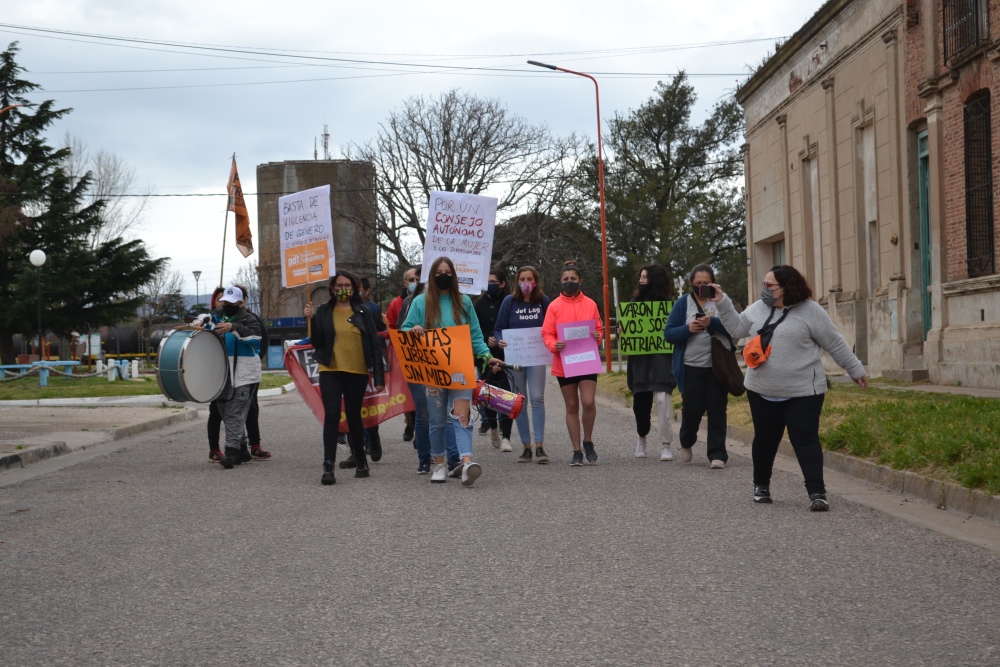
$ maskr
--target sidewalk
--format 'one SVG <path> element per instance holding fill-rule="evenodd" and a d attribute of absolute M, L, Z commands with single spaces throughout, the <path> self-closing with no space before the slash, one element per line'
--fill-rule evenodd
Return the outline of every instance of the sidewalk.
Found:
<path fill-rule="evenodd" d="M 44 399 L 20 401 L 0 401 L 0 475 L 3 471 L 24 467 L 33 463 L 158 429 L 178 423 L 199 419 L 203 410 L 207 414 L 207 404 L 173 402 L 160 395 L 105 397 L 66 399 Z M 290 383 L 282 387 L 260 391 L 258 396 L 264 398 L 280 395 L 294 390 L 294 385 Z"/>
<path fill-rule="evenodd" d="M 1000 523 L 1000 496 L 993 496 L 981 491 L 968 489 L 955 483 L 933 479 L 910 471 L 899 470 L 845 454 L 824 449 L 824 466 L 890 491 L 918 498 L 931 503 L 940 509 L 946 509 Z M 933 385 L 928 384 L 910 385 L 885 384 L 876 380 L 869 386 L 896 391 L 914 391 L 1000 399 L 1000 390 Z M 727 438 L 748 446 L 753 443 L 753 430 L 728 425 Z M 794 460 L 795 456 L 791 443 L 784 438 L 779 448 L 779 454 Z M 598 393 L 606 398 L 626 404 L 624 396 L 605 391 L 598 387 Z M 845 376 L 830 376 L 831 382 L 850 383 L 850 379 Z M 703 441 L 707 434 L 705 421 L 699 438 Z M 679 415 L 675 414 L 675 420 L 679 420 Z"/>

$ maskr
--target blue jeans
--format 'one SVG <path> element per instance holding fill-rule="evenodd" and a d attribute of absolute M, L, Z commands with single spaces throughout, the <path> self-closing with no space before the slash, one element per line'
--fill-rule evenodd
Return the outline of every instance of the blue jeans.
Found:
<path fill-rule="evenodd" d="M 544 399 L 546 378 L 546 365 L 524 367 L 521 371 L 512 371 L 513 381 L 512 390 L 523 394 L 529 400 L 531 411 L 531 421 L 534 425 L 534 443 L 544 443 L 545 417 Z M 531 432 L 527 410 L 522 409 L 516 420 L 517 427 L 523 446 L 528 448 L 532 443 Z"/>
<path fill-rule="evenodd" d="M 414 447 L 417 451 L 419 463 L 431 463 L 431 457 L 427 393 L 426 385 L 407 383 L 414 401 Z M 448 432 L 446 436 L 446 442 L 447 460 L 450 466 L 460 461 L 460 458 L 453 433 Z"/>
<path fill-rule="evenodd" d="M 446 440 L 447 436 L 453 436 L 460 456 L 472 456 L 472 435 L 473 431 L 471 411 L 472 390 L 464 389 L 453 389 L 429 388 L 427 399 L 431 456 L 436 458 L 445 455 Z M 459 419 L 453 415 L 454 402 L 458 400 L 465 400 L 469 402 L 470 412 L 468 419 L 468 425 L 463 427 Z"/>

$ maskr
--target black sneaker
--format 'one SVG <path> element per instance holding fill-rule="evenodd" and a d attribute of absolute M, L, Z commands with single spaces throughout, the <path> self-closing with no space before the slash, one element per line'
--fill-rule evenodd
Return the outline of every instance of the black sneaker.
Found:
<path fill-rule="evenodd" d="M 586 456 L 586 460 L 588 464 L 594 464 L 598 461 L 598 456 L 596 453 L 593 442 L 584 441 L 583 444 L 583 448 L 585 452 Z"/>
<path fill-rule="evenodd" d="M 463 465 L 460 460 L 459 462 L 453 464 L 449 462 L 449 476 L 453 478 L 461 478 L 463 469 Z"/>
<path fill-rule="evenodd" d="M 810 511 L 819 512 L 829 511 L 829 504 L 825 493 L 813 493 L 809 495 L 810 501 Z"/>
<path fill-rule="evenodd" d="M 531 463 L 533 458 L 531 447 L 527 447 L 523 449 L 522 454 L 518 457 L 517 462 L 520 463 Z"/>
<path fill-rule="evenodd" d="M 541 464 L 546 464 L 549 462 L 549 458 L 542 447 L 538 446 L 535 451 L 535 459 L 536 463 Z"/>
<path fill-rule="evenodd" d="M 253 457 L 249 449 L 240 449 L 240 456 L 239 463 L 244 463 L 252 461 Z"/>
<path fill-rule="evenodd" d="M 404 442 L 409 442 L 413 440 L 414 436 L 414 427 L 411 425 L 406 425 L 404 429 L 403 438 Z"/>
<path fill-rule="evenodd" d="M 491 428 L 487 420 L 483 420 L 480 426 L 478 431 L 479 435 L 486 435 L 490 433 Z"/>
<path fill-rule="evenodd" d="M 570 465 L 576 467 L 583 466 L 583 452 L 576 449 L 573 453 Z"/>
<path fill-rule="evenodd" d="M 352 453 L 348 458 L 342 461 L 338 464 L 341 469 L 347 469 L 356 468 L 357 464 L 355 456 Z"/>
<path fill-rule="evenodd" d="M 422 463 L 418 464 L 418 469 L 417 474 L 424 475 L 430 473 L 430 462 Z"/>
<path fill-rule="evenodd" d="M 753 500 L 755 503 L 762 504 L 769 504 L 773 502 L 769 491 L 769 487 L 760 485 L 754 485 Z"/>
<path fill-rule="evenodd" d="M 225 448 L 223 457 L 218 461 L 224 469 L 232 469 L 234 466 L 239 464 L 239 449 Z"/>

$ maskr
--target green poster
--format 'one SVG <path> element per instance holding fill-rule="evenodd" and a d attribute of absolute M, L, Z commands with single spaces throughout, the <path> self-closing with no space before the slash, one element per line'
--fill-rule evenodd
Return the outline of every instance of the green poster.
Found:
<path fill-rule="evenodd" d="M 621 330 L 618 341 L 621 354 L 630 356 L 654 354 L 668 354 L 673 352 L 673 345 L 664 339 L 664 331 L 667 319 L 674 302 L 638 301 L 619 304 L 619 326 Z"/>

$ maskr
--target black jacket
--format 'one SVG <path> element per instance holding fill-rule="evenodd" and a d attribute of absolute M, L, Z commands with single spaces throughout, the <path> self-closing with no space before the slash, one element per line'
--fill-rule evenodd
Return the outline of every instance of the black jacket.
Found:
<path fill-rule="evenodd" d="M 375 385 L 384 385 L 384 364 L 375 323 L 368 308 L 363 305 L 353 307 L 354 311 L 348 321 L 360 330 L 366 365 L 373 376 Z M 333 312 L 334 302 L 331 300 L 319 306 L 312 319 L 311 340 L 314 350 L 314 358 L 320 363 L 327 366 L 331 365 L 336 334 L 333 322 Z"/>
<path fill-rule="evenodd" d="M 495 299 L 491 297 L 488 293 L 485 293 L 475 302 L 474 307 L 481 329 L 484 341 L 489 348 L 492 355 L 500 360 L 504 360 L 504 350 L 498 345 L 493 347 L 489 347 L 488 340 L 493 334 L 501 305 L 506 295 L 502 293 Z"/>

